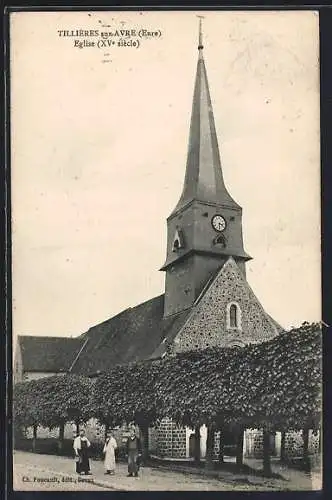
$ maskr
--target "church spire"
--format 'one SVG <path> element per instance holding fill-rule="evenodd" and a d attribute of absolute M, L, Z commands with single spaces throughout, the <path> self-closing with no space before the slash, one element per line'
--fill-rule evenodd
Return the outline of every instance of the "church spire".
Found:
<path fill-rule="evenodd" d="M 182 194 L 178 203 L 173 211 L 175 213 L 193 200 L 205 202 L 230 205 L 237 208 L 238 206 L 228 193 L 224 183 L 221 166 L 218 143 L 207 76 L 203 54 L 203 46 L 202 17 L 199 21 L 198 54 L 198 58 L 190 127 L 189 140 L 185 179 Z"/>
<path fill-rule="evenodd" d="M 203 53 L 202 20 L 199 21 L 198 59 L 191 118 L 185 179 L 182 194 L 176 207 L 167 219 L 167 251 L 166 260 L 161 270 L 166 272 L 165 283 L 164 316 L 167 317 L 185 310 L 193 305 L 208 282 L 228 259 L 232 257 L 245 277 L 245 263 L 251 258 L 244 250 L 242 231 L 242 209 L 232 198 L 225 187 L 222 172 L 213 113 Z"/>

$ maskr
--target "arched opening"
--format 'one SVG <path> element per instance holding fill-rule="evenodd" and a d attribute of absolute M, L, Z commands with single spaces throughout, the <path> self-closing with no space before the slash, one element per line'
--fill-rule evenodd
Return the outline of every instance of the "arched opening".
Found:
<path fill-rule="evenodd" d="M 184 247 L 183 233 L 182 232 L 180 229 L 177 229 L 175 233 L 172 247 L 172 251 L 175 252 L 176 252 Z"/>
<path fill-rule="evenodd" d="M 239 305 L 235 302 L 232 302 L 227 305 L 227 313 L 226 318 L 227 328 L 230 329 L 241 330 L 241 310 Z"/>
<path fill-rule="evenodd" d="M 237 308 L 235 304 L 232 304 L 230 307 L 229 313 L 230 319 L 230 327 L 233 328 L 237 328 L 238 326 L 238 313 Z"/>
<path fill-rule="evenodd" d="M 224 234 L 220 234 L 214 238 L 213 243 L 216 245 L 221 245 L 224 249 L 226 246 L 226 239 Z"/>

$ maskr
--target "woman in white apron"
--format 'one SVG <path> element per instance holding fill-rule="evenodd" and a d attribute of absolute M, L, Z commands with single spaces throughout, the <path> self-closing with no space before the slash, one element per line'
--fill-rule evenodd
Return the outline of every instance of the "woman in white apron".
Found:
<path fill-rule="evenodd" d="M 115 451 L 117 448 L 117 443 L 112 433 L 112 431 L 108 431 L 107 433 L 107 437 L 104 445 L 103 452 L 105 455 L 104 462 L 105 474 L 109 474 L 113 475 L 115 472 Z"/>

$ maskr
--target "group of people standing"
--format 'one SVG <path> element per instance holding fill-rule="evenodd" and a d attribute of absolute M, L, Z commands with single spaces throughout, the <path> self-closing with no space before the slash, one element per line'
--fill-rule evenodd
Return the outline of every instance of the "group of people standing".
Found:
<path fill-rule="evenodd" d="M 76 472 L 79 474 L 91 475 L 89 455 L 89 449 L 91 444 L 85 434 L 85 430 L 81 429 L 78 436 L 74 440 L 73 446 L 75 455 L 76 467 Z M 126 445 L 126 452 L 128 460 L 128 477 L 137 477 L 138 475 L 140 464 L 140 458 L 142 454 L 141 442 L 138 436 L 137 438 L 135 427 L 130 429 L 130 435 L 127 440 Z M 110 475 L 114 475 L 116 466 L 115 451 L 118 447 L 117 442 L 112 432 L 113 431 L 108 430 L 103 449 L 105 474 Z"/>

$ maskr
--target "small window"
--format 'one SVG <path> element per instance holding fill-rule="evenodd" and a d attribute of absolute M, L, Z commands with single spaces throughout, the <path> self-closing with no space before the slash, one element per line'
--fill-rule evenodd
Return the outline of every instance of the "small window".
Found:
<path fill-rule="evenodd" d="M 227 327 L 228 329 L 232 329 L 241 330 L 241 311 L 240 307 L 237 303 L 233 302 L 227 305 L 226 318 Z"/>
<path fill-rule="evenodd" d="M 232 304 L 230 307 L 229 313 L 230 317 L 230 327 L 233 328 L 237 328 L 238 326 L 237 308 L 235 304 Z"/>
<path fill-rule="evenodd" d="M 219 234 L 221 235 L 217 235 L 213 240 L 213 244 L 216 245 L 218 245 L 224 248 L 226 248 L 227 243 L 226 238 L 224 234 Z"/>

